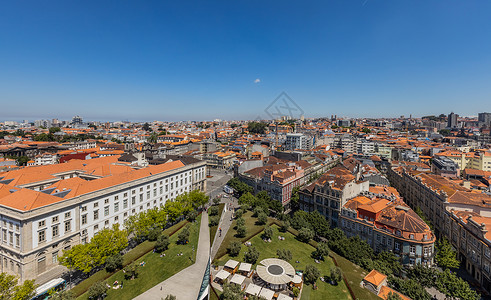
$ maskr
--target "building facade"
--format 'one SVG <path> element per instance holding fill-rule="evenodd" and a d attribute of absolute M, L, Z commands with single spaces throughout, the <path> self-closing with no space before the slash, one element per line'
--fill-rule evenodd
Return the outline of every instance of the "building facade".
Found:
<path fill-rule="evenodd" d="M 108 157 L 83 161 L 72 161 L 58 165 L 30 167 L 10 172 L 0 173 L 0 254 L 1 264 L 0 271 L 19 276 L 21 281 L 35 279 L 45 272 L 59 267 L 57 259 L 64 250 L 88 241 L 101 229 L 110 227 L 114 224 L 122 225 L 129 216 L 163 205 L 180 194 L 196 189 L 206 191 L 206 162 L 186 164 L 178 160 L 144 168 L 137 168 L 117 162 L 118 157 Z"/>

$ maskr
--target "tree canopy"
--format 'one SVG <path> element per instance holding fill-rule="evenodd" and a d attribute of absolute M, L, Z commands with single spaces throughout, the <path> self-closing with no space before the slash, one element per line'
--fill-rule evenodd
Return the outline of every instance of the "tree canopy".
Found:
<path fill-rule="evenodd" d="M 16 276 L 5 273 L 0 273 L 0 300 L 28 300 L 32 298 L 35 294 L 36 284 L 35 286 L 34 280 L 26 280 L 23 284 L 19 285 L 18 283 L 18 279 Z"/>

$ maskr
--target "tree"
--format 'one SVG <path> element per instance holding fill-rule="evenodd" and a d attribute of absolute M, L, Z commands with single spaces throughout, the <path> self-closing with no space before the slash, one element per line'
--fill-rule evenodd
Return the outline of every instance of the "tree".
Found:
<path fill-rule="evenodd" d="M 257 217 L 256 218 L 262 213 L 264 213 L 264 209 L 262 207 L 258 206 L 256 206 L 255 208 L 254 206 L 253 213 L 253 217 Z"/>
<path fill-rule="evenodd" d="M 5 273 L 0 273 L 0 299 L 11 300 L 9 299 L 22 300 L 28 300 L 32 298 L 35 294 L 36 284 L 35 286 L 34 280 L 27 280 L 21 285 L 18 284 L 18 279 L 16 276 Z"/>
<path fill-rule="evenodd" d="M 227 183 L 227 185 L 234 189 L 237 194 L 238 194 L 239 200 L 241 196 L 246 193 L 251 193 L 253 192 L 253 188 L 250 186 L 242 182 L 237 178 L 231 178 Z M 240 201 L 239 204 L 241 204 L 242 205 Z"/>
<path fill-rule="evenodd" d="M 267 218 L 268 218 L 266 214 L 267 213 L 262 212 L 260 213 L 259 213 L 257 218 L 257 222 L 259 225 L 263 225 L 267 223 Z"/>
<path fill-rule="evenodd" d="M 375 269 L 384 274 L 389 275 L 393 274 L 398 275 L 399 275 L 402 270 L 402 264 L 401 264 L 399 259 L 394 253 L 385 251 L 381 251 L 376 257 L 373 261 L 373 265 L 371 268 Z"/>
<path fill-rule="evenodd" d="M 204 205 L 209 202 L 209 197 L 203 192 L 197 189 L 195 189 L 188 194 L 189 199 L 192 205 L 195 209 Z"/>
<path fill-rule="evenodd" d="M 138 265 L 134 262 L 128 265 L 123 269 L 124 273 L 124 278 L 127 280 L 132 280 L 138 277 Z"/>
<path fill-rule="evenodd" d="M 155 250 L 160 253 L 167 250 L 170 243 L 168 235 L 162 234 L 157 239 L 155 246 Z"/>
<path fill-rule="evenodd" d="M 304 228 L 306 227 L 302 228 L 301 228 L 299 232 L 298 231 L 297 239 L 302 242 L 307 243 L 314 237 L 314 232 L 309 228 Z"/>
<path fill-rule="evenodd" d="M 436 288 L 450 298 L 464 300 L 477 300 L 481 298 L 475 291 L 471 289 L 468 283 L 464 280 L 456 275 L 456 273 L 452 272 L 448 269 L 444 271 L 439 273 L 436 280 Z"/>
<path fill-rule="evenodd" d="M 299 205 L 299 193 L 298 193 L 300 189 L 299 187 L 294 187 L 292 191 L 291 197 L 290 200 L 290 204 L 292 211 L 296 211 L 299 210 L 300 206 Z"/>
<path fill-rule="evenodd" d="M 209 219 L 209 226 L 217 226 L 219 223 L 219 216 L 211 216 Z"/>
<path fill-rule="evenodd" d="M 148 232 L 148 239 L 151 241 L 156 241 L 157 239 L 161 234 L 162 230 L 159 228 L 151 228 Z"/>
<path fill-rule="evenodd" d="M 405 280 L 394 276 L 390 276 L 389 281 L 390 285 L 396 290 L 404 295 L 405 295 L 412 299 L 429 300 L 431 299 L 431 296 L 425 289 L 417 280 L 409 279 Z"/>
<path fill-rule="evenodd" d="M 262 238 L 267 240 L 272 238 L 273 236 L 273 230 L 270 226 L 266 225 L 263 231 Z"/>
<path fill-rule="evenodd" d="M 240 225 L 240 226 L 238 225 L 236 230 L 238 238 L 239 237 L 245 237 L 247 232 L 246 226 L 244 225 Z"/>
<path fill-rule="evenodd" d="M 285 220 L 283 222 L 282 220 L 279 230 L 282 232 L 287 232 L 290 226 L 290 225 L 289 221 Z"/>
<path fill-rule="evenodd" d="M 218 215 L 219 211 L 219 210 L 218 206 L 213 206 L 209 208 L 208 211 L 209 216 L 213 216 Z"/>
<path fill-rule="evenodd" d="M 151 131 L 151 130 L 150 126 L 148 122 L 146 122 L 142 127 L 143 130 L 147 131 Z"/>
<path fill-rule="evenodd" d="M 312 252 L 312 257 L 318 259 L 323 260 L 325 256 L 327 256 L 329 252 L 328 244 L 325 242 L 319 242 L 317 245 L 316 250 Z"/>
<path fill-rule="evenodd" d="M 220 300 L 236 300 L 243 299 L 244 295 L 244 293 L 241 288 L 240 286 L 233 284 L 225 283 L 223 286 L 223 292 L 220 296 Z"/>
<path fill-rule="evenodd" d="M 288 249 L 279 249 L 278 248 L 277 253 L 278 258 L 286 261 L 290 261 L 292 258 L 292 254 L 290 250 Z"/>
<path fill-rule="evenodd" d="M 270 200 L 269 204 L 269 208 L 275 212 L 276 214 L 280 214 L 283 213 L 284 209 L 284 208 L 280 201 L 274 200 Z"/>
<path fill-rule="evenodd" d="M 240 253 L 241 247 L 242 246 L 240 242 L 236 241 L 232 241 L 229 245 L 227 249 L 228 252 L 230 256 L 235 257 Z"/>
<path fill-rule="evenodd" d="M 331 267 L 330 271 L 330 275 L 329 277 L 332 282 L 336 285 L 342 280 L 342 273 L 340 268 L 338 267 Z"/>
<path fill-rule="evenodd" d="M 235 217 L 237 218 L 241 218 L 242 217 L 244 212 L 243 209 L 238 209 L 235 213 Z"/>
<path fill-rule="evenodd" d="M 216 205 L 218 205 L 220 203 L 221 199 L 219 197 L 215 197 L 213 200 L 213 204 Z"/>
<path fill-rule="evenodd" d="M 240 205 L 246 204 L 252 206 L 256 201 L 256 197 L 249 192 L 245 193 L 238 199 L 239 206 Z"/>
<path fill-rule="evenodd" d="M 17 164 L 19 166 L 26 166 L 28 161 L 30 160 L 30 158 L 26 156 L 21 156 L 16 158 Z"/>
<path fill-rule="evenodd" d="M 158 134 L 154 132 L 155 133 L 150 134 L 147 140 L 148 142 L 153 144 L 157 143 L 157 140 Z"/>
<path fill-rule="evenodd" d="M 263 134 L 266 132 L 267 124 L 262 122 L 249 122 L 247 128 L 247 129 L 250 133 Z"/>
<path fill-rule="evenodd" d="M 198 212 L 196 211 L 192 211 L 188 213 L 186 217 L 189 222 L 194 222 L 198 216 Z"/>
<path fill-rule="evenodd" d="M 417 280 L 422 285 L 425 287 L 431 287 L 435 286 L 436 282 L 436 278 L 438 274 L 438 272 L 436 268 L 426 267 L 420 264 L 418 264 L 410 268 L 407 269 L 407 276 L 411 279 Z"/>
<path fill-rule="evenodd" d="M 387 298 L 386 300 L 401 300 L 403 299 L 399 296 L 400 295 L 396 293 L 391 291 L 391 292 L 388 293 Z"/>
<path fill-rule="evenodd" d="M 178 235 L 178 240 L 176 241 L 180 244 L 184 244 L 188 242 L 190 234 L 189 225 L 188 225 L 182 229 Z"/>
<path fill-rule="evenodd" d="M 76 298 L 71 290 L 62 290 L 60 291 L 59 291 L 49 295 L 50 296 L 49 299 L 52 300 L 73 300 Z"/>
<path fill-rule="evenodd" d="M 60 127 L 51 127 L 50 129 L 49 127 L 49 133 L 51 134 L 55 134 L 53 133 L 59 132 L 61 131 Z"/>
<path fill-rule="evenodd" d="M 88 298 L 91 299 L 103 299 L 106 295 L 108 288 L 104 282 L 100 281 L 98 281 L 91 286 L 88 291 Z"/>
<path fill-rule="evenodd" d="M 444 237 L 437 242 L 435 259 L 438 265 L 439 266 L 445 269 L 452 268 L 459 268 L 460 263 L 457 258 L 457 254 L 447 239 Z"/>
<path fill-rule="evenodd" d="M 237 226 L 245 226 L 245 219 L 241 217 L 240 216 L 237 220 L 236 218 L 236 222 Z"/>
<path fill-rule="evenodd" d="M 260 254 L 258 250 L 253 246 L 250 246 L 248 250 L 245 252 L 244 257 L 245 261 L 252 264 L 255 264 Z"/>
<path fill-rule="evenodd" d="M 118 253 L 128 246 L 127 234 L 126 230 L 120 230 L 118 224 L 114 224 L 112 229 L 105 228 L 97 233 L 95 235 L 89 243 L 76 245 L 70 249 L 63 251 L 63 255 L 58 258 L 60 264 L 70 269 L 76 269 L 88 274 L 93 268 L 103 265 L 106 261 L 107 258 Z"/>
<path fill-rule="evenodd" d="M 310 264 L 306 266 L 304 274 L 304 279 L 307 284 L 313 284 L 316 282 L 320 275 L 320 272 L 318 268 Z"/>
<path fill-rule="evenodd" d="M 121 268 L 123 265 L 123 259 L 122 255 L 118 253 L 119 254 L 116 254 L 107 258 L 106 261 L 106 265 L 105 267 L 108 272 L 112 272 L 116 270 Z"/>

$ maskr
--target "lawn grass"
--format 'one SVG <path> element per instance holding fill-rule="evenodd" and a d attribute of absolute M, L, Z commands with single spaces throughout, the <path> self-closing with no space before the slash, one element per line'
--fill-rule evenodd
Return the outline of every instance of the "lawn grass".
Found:
<path fill-rule="evenodd" d="M 71 291 L 76 298 L 84 293 L 96 282 L 104 280 L 112 275 L 104 269 L 102 269 L 80 283 L 71 289 Z M 147 240 L 141 243 L 124 255 L 123 256 L 123 265 L 125 266 L 139 258 L 150 251 L 153 250 L 155 243 Z M 164 230 L 164 234 L 172 235 L 181 228 L 189 222 L 184 220 Z"/>
<path fill-rule="evenodd" d="M 308 244 L 296 240 L 294 235 L 289 232 L 283 233 L 279 232 L 278 227 L 275 225 L 272 226 L 274 232 L 271 243 L 264 242 L 258 234 L 248 241 L 259 251 L 260 255 L 257 263 L 266 258 L 277 258 L 277 249 L 290 249 L 293 258 L 290 262 L 296 270 L 305 270 L 306 265 L 311 264 L 318 268 L 321 272 L 321 276 L 328 275 L 334 264 L 332 259 L 328 257 L 321 263 L 317 264 L 310 254 L 316 249 Z M 351 299 L 348 289 L 343 281 L 336 286 L 324 282 L 319 279 L 317 282 L 318 289 L 313 290 L 311 285 L 304 285 L 301 298 L 306 300 L 329 299 Z M 244 261 L 244 253 L 249 248 L 243 244 L 240 254 L 236 257 L 231 258 L 240 261 Z M 219 265 L 224 265 L 231 257 L 227 254 L 215 262 Z M 286 240 L 279 240 L 278 235 L 284 236 Z M 295 263 L 298 259 L 299 263 Z"/>
<path fill-rule="evenodd" d="M 381 300 L 378 296 L 372 293 L 368 290 L 360 286 L 362 279 L 369 273 L 366 270 L 335 253 L 332 251 L 330 251 L 330 255 L 334 258 L 341 269 L 343 274 L 348 282 L 351 289 L 355 295 L 357 299 L 370 300 Z"/>
<path fill-rule="evenodd" d="M 137 296 L 194 263 L 199 235 L 199 230 L 201 219 L 201 214 L 190 226 L 190 239 L 188 244 L 184 245 L 177 245 L 176 243 L 178 234 L 175 234 L 170 237 L 170 242 L 169 249 L 165 251 L 166 257 L 160 257 L 160 254 L 152 251 L 137 259 L 136 262 L 138 264 L 143 261 L 146 263 L 145 266 L 139 267 L 139 276 L 133 280 L 124 280 L 124 273 L 120 270 L 108 278 L 105 282 L 111 285 L 114 281 L 123 282 L 123 289 L 109 289 L 107 293 L 107 298 L 120 300 L 127 299 L 131 299 Z M 76 299 L 88 299 L 87 292 Z M 178 253 L 182 253 L 182 256 L 177 256 Z M 194 245 L 194 251 L 191 249 Z"/>
<path fill-rule="evenodd" d="M 256 225 L 257 218 L 252 217 L 253 212 L 247 211 L 242 215 L 245 221 L 245 225 L 247 229 L 246 236 L 242 238 L 236 237 L 236 229 L 235 231 L 236 224 L 236 220 L 234 220 L 217 252 L 213 261 L 214 262 L 219 259 L 227 253 L 227 248 L 229 244 L 233 241 L 238 241 L 242 243 L 250 239 L 256 235 L 264 230 L 265 225 Z M 269 218 L 267 224 L 273 224 L 273 219 Z"/>
<path fill-rule="evenodd" d="M 214 240 L 218 227 L 219 223 L 218 225 L 212 226 L 210 226 L 210 231 L 209 229 L 210 235 L 210 243 L 213 244 Z M 219 221 L 222 215 L 225 204 L 226 203 L 220 203 L 218 206 L 219 210 L 218 215 Z"/>

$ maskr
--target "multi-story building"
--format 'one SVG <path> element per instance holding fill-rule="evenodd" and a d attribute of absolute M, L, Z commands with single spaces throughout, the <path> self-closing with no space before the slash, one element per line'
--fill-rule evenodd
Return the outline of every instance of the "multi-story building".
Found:
<path fill-rule="evenodd" d="M 452 112 L 448 115 L 447 126 L 449 128 L 456 128 L 458 124 L 458 115 Z"/>
<path fill-rule="evenodd" d="M 432 163 L 431 167 L 432 173 L 445 177 L 450 177 L 455 178 L 459 177 L 460 173 L 460 171 L 456 163 L 453 161 L 443 156 L 441 157 L 437 157 L 432 160 Z"/>
<path fill-rule="evenodd" d="M 62 251 L 80 243 L 88 242 L 98 230 L 117 224 L 122 224 L 131 215 L 163 205 L 180 194 L 197 189 L 204 191 L 206 187 L 206 163 L 202 161 L 186 161 L 176 160 L 142 168 L 118 161 L 119 155 L 88 160 L 72 160 L 63 164 L 29 167 L 0 174 L 0 229 L 1 233 L 0 246 L 0 271 L 17 275 L 21 280 L 34 279 L 48 270 L 53 274 L 65 270 L 57 263 L 57 257 L 62 255 Z"/>
<path fill-rule="evenodd" d="M 286 135 L 285 148 L 287 150 L 309 150 L 311 149 L 313 145 L 313 141 L 312 137 L 305 135 L 301 133 L 287 133 Z"/>
<path fill-rule="evenodd" d="M 399 191 L 409 205 L 414 209 L 419 208 L 431 222 L 438 237 L 446 236 L 458 252 L 459 259 L 469 273 L 476 280 L 489 292 L 491 291 L 490 283 L 491 275 L 489 270 L 491 241 L 489 239 L 487 226 L 491 224 L 491 197 L 485 193 L 470 190 L 466 184 L 461 185 L 442 176 L 408 170 L 400 167 L 395 169 L 389 169 L 387 174 L 391 182 Z"/>
<path fill-rule="evenodd" d="M 299 186 L 303 183 L 305 172 L 305 168 L 302 167 L 302 164 L 311 165 L 303 161 L 298 162 L 281 163 L 254 168 L 239 175 L 239 179 L 253 188 L 254 194 L 263 190 L 267 191 L 271 198 L 280 202 L 284 207 L 289 208 L 290 201 L 293 188 Z"/>
<path fill-rule="evenodd" d="M 369 190 L 369 181 L 360 181 L 360 176 L 353 175 L 349 170 L 344 167 L 339 166 L 333 168 L 323 175 L 317 180 L 299 191 L 299 197 L 300 209 L 311 212 L 316 210 L 328 220 L 333 227 L 338 226 L 338 221 L 341 210 L 348 200 L 353 198 Z"/>
<path fill-rule="evenodd" d="M 431 266 L 433 263 L 435 236 L 427 224 L 411 209 L 402 201 L 395 189 L 385 187 L 385 193 L 375 195 L 373 192 L 365 193 L 347 201 L 347 202 L 342 208 L 339 227 L 345 232 L 348 237 L 357 235 L 371 246 L 375 252 L 388 251 L 392 252 L 400 257 L 402 264 L 407 265 L 421 264 Z"/>
<path fill-rule="evenodd" d="M 482 113 L 478 113 L 478 121 L 480 126 L 486 126 L 490 127 L 491 125 L 491 113 L 484 112 Z"/>

